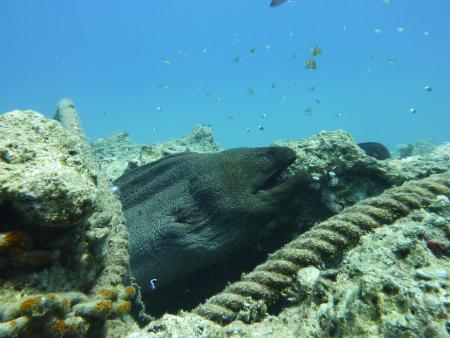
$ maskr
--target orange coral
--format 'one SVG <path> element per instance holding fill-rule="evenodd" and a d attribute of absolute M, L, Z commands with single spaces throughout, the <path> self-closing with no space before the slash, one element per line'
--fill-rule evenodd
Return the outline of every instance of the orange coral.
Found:
<path fill-rule="evenodd" d="M 28 239 L 24 232 L 18 231 L 10 231 L 5 233 L 0 234 L 0 253 L 12 248 L 25 248 L 27 244 Z"/>
<path fill-rule="evenodd" d="M 53 320 L 53 321 L 50 325 L 50 330 L 53 336 L 56 337 L 63 337 L 76 331 L 77 327 L 71 326 L 72 325 L 67 325 L 64 320 Z"/>
<path fill-rule="evenodd" d="M 125 289 L 126 294 L 132 299 L 135 297 L 136 293 L 136 289 L 132 286 L 127 286 Z"/>
<path fill-rule="evenodd" d="M 110 300 L 106 300 L 104 301 L 99 301 L 95 306 L 96 311 L 100 313 L 108 313 L 112 311 L 112 303 Z"/>
<path fill-rule="evenodd" d="M 40 305 L 41 301 L 40 297 L 31 297 L 33 298 L 28 298 L 22 301 L 20 305 L 20 310 L 23 311 L 28 311 L 33 310 L 38 306 Z"/>
<path fill-rule="evenodd" d="M 110 288 L 106 288 L 99 290 L 98 293 L 102 298 L 104 298 L 112 300 L 116 300 L 117 298 L 117 290 Z"/>
<path fill-rule="evenodd" d="M 54 334 L 57 336 L 61 336 L 66 334 L 68 330 L 67 331 L 67 327 L 63 320 L 56 320 L 51 323 L 50 328 L 53 334 Z"/>
<path fill-rule="evenodd" d="M 130 312 L 131 308 L 131 302 L 129 301 L 121 301 L 118 305 L 116 309 L 116 311 L 117 315 L 121 316 L 126 314 Z"/>
<path fill-rule="evenodd" d="M 66 298 L 63 298 L 62 300 L 62 304 L 64 309 L 67 310 L 70 308 L 70 300 Z"/>

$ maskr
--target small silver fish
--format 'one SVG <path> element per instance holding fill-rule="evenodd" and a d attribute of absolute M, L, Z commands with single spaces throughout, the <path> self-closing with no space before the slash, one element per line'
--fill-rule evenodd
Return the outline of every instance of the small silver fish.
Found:
<path fill-rule="evenodd" d="M 167 65 L 171 65 L 171 60 L 165 57 L 162 57 L 161 60 L 163 64 Z"/>
<path fill-rule="evenodd" d="M 396 60 L 391 58 L 387 60 L 387 63 L 391 65 L 395 65 L 396 64 Z"/>

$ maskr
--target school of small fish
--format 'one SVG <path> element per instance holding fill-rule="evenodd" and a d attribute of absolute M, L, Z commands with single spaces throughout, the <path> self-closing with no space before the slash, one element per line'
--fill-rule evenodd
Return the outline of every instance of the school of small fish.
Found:
<path fill-rule="evenodd" d="M 303 68 L 309 71 L 317 71 L 319 67 L 318 59 L 323 55 L 323 49 L 317 45 L 311 48 L 306 54 L 298 51 L 293 52 L 290 59 L 294 61 L 300 58 L 304 55 Z M 258 55 L 260 48 L 269 52 L 277 52 L 277 48 L 270 43 L 266 43 L 261 46 L 249 46 L 247 50 L 250 55 Z M 232 63 L 237 64 L 248 62 L 250 56 L 242 55 L 236 55 L 231 60 Z M 271 0 L 269 5 L 271 8 L 280 6 L 286 3 L 292 3 L 296 0 Z M 203 93 L 208 100 L 213 100 L 219 103 L 223 103 L 223 98 L 220 97 L 216 98 L 215 94 L 211 92 Z M 251 84 L 246 88 L 247 96 L 257 96 L 257 89 L 255 85 Z M 183 57 L 189 57 L 188 49 L 183 48 L 177 48 L 177 54 Z M 386 64 L 390 66 L 397 66 L 397 60 L 392 57 L 385 57 Z M 172 66 L 172 60 L 164 55 L 161 59 L 162 64 L 166 66 Z M 314 109 L 309 106 L 303 109 L 307 116 L 314 117 Z M 280 86 L 277 81 L 273 81 L 267 86 L 276 92 Z M 387 34 L 381 27 L 375 27 L 371 30 L 377 35 Z M 370 59 L 375 60 L 382 58 L 379 52 L 374 51 L 369 55 Z M 159 83 L 158 88 L 162 91 L 169 91 L 169 84 L 165 83 Z M 402 26 L 396 26 L 395 31 L 399 34 L 405 34 L 406 28 Z M 225 123 L 229 123 L 234 120 L 234 116 L 228 114 L 225 118 Z M 234 44 L 238 44 L 242 41 L 238 36 L 234 36 L 231 40 Z M 428 84 L 423 87 L 425 92 L 432 92 L 433 88 Z M 200 53 L 204 55 L 209 53 L 210 49 L 206 48 L 202 48 Z M 342 112 L 335 112 L 336 118 L 342 118 L 345 114 Z M 316 86 L 312 86 L 305 90 L 312 92 L 316 92 Z M 280 96 L 281 101 L 288 100 L 288 95 L 284 94 Z M 264 125 L 257 125 L 255 128 L 261 131 L 265 130 Z M 162 106 L 156 106 L 155 110 L 158 112 L 163 112 Z M 408 112 L 415 114 L 417 108 L 411 107 Z M 320 105 L 321 99 L 315 98 L 313 102 Z M 429 31 L 424 31 L 423 35 L 427 37 L 431 35 Z M 382 0 L 385 5 L 389 5 L 391 0 Z M 345 34 L 348 30 L 348 27 L 344 25 L 342 29 Z M 260 118 L 266 118 L 268 113 L 261 113 Z M 296 83 L 288 87 L 291 90 L 296 88 Z M 289 31 L 288 35 L 290 38 L 294 37 L 294 33 Z M 372 73 L 373 69 L 368 67 L 367 73 Z M 251 128 L 247 127 L 244 131 L 250 132 Z M 219 43 L 220 48 L 224 47 L 224 43 Z M 155 126 L 154 131 L 158 130 Z M 201 92 L 201 88 L 197 89 Z"/>

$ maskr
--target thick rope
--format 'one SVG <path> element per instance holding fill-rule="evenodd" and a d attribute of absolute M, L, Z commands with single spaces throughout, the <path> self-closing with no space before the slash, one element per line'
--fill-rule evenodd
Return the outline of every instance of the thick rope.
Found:
<path fill-rule="evenodd" d="M 309 266 L 318 266 L 325 260 L 342 253 L 355 246 L 361 237 L 379 227 L 392 224 L 401 218 L 406 216 L 415 210 L 429 206 L 435 200 L 437 195 L 449 196 L 450 192 L 450 173 L 444 173 L 431 176 L 421 180 L 408 182 L 399 187 L 387 190 L 379 196 L 365 200 L 344 210 L 339 214 L 319 224 L 269 256 L 266 262 L 258 266 L 251 272 L 242 276 L 241 280 L 231 284 L 220 293 L 210 298 L 203 304 L 194 309 L 193 313 L 223 325 L 239 319 L 245 322 L 252 322 L 260 319 L 265 315 L 268 306 L 275 302 L 283 290 L 294 285 L 296 273 L 302 268 Z"/>

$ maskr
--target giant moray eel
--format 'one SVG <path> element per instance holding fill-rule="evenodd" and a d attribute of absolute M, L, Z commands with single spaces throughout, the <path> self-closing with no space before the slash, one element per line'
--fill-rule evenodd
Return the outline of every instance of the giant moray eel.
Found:
<path fill-rule="evenodd" d="M 279 178 L 286 167 L 293 163 L 296 157 L 294 151 L 285 147 L 267 147 L 265 148 L 238 148 L 210 154 L 190 153 L 176 154 L 137 168 L 118 178 L 114 183 L 120 190 L 120 196 L 129 234 L 129 244 L 131 273 L 145 294 L 150 288 L 150 280 L 157 279 L 159 286 L 167 284 L 194 271 L 218 262 L 229 257 L 248 245 L 257 241 L 260 234 L 268 231 L 276 222 L 283 209 L 298 189 L 305 185 L 309 180 L 307 173 L 300 173 L 281 183 Z"/>

